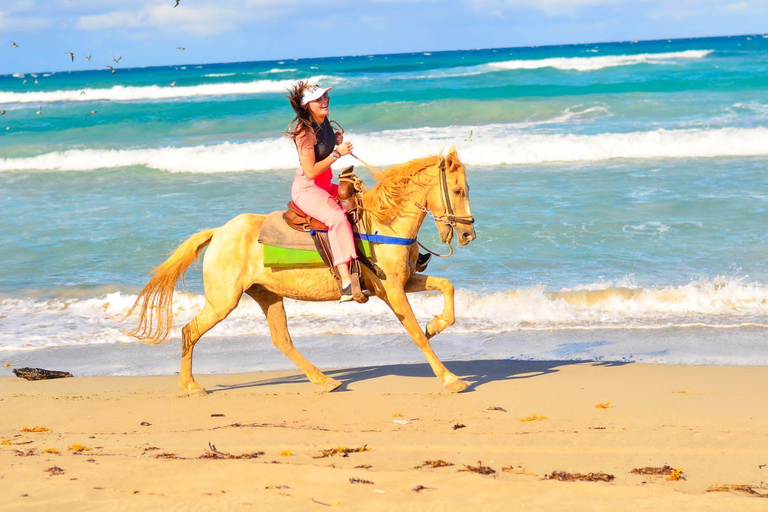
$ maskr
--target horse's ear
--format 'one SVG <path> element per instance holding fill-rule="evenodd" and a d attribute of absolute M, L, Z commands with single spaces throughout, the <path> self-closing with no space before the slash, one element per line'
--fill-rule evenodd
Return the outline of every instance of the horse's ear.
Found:
<path fill-rule="evenodd" d="M 458 155 L 455 146 L 452 145 L 449 150 L 447 155 L 445 157 L 446 169 L 450 172 L 455 171 L 455 164 L 458 160 Z"/>

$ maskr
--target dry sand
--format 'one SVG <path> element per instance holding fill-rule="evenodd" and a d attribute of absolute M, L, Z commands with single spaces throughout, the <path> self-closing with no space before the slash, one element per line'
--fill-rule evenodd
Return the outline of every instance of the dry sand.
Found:
<path fill-rule="evenodd" d="M 175 377 L 128 377 L 76 378 L 33 382 L 0 377 L 0 510 L 404 510 L 693 510 L 733 511 L 768 510 L 768 483 L 768 368 L 559 362 L 457 361 L 446 365 L 472 383 L 467 393 L 448 394 L 424 364 L 347 369 L 327 372 L 346 384 L 337 392 L 324 394 L 294 371 L 228 375 L 200 375 L 197 380 L 213 392 L 205 397 L 182 397 Z M 586 474 L 602 472 L 616 477 L 610 482 L 567 482 L 544 479 L 555 471 Z M 682 471 L 683 479 L 631 474 L 634 468 L 668 466 Z M 368 451 L 318 458 L 325 449 L 367 447 Z M 211 459 L 209 443 L 222 455 L 264 454 L 250 459 Z M 496 471 L 488 476 L 464 470 L 479 463 Z M 451 462 L 452 467 L 418 467 L 435 460 Z M 707 492 L 712 486 L 753 486 L 717 492 Z M 521 422 L 534 414 L 547 419 Z M 47 432 L 25 432 L 43 426 Z M 73 452 L 73 444 L 89 449 Z"/>

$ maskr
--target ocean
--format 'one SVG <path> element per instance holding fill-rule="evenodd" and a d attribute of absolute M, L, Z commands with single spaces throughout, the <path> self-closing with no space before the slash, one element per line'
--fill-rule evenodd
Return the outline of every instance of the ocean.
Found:
<path fill-rule="evenodd" d="M 358 156 L 377 168 L 444 151 L 454 144 L 467 168 L 478 239 L 445 260 L 433 260 L 428 273 L 449 278 L 456 287 L 457 323 L 432 340 L 437 354 L 446 359 L 592 360 L 676 364 L 768 364 L 768 88 L 768 35 L 335 57 L 318 59 L 183 65 L 94 71 L 0 75 L 0 191 L 0 252 L 0 362 L 74 371 L 78 375 L 172 374 L 178 368 L 180 327 L 203 306 L 200 270 L 190 269 L 186 288 L 177 292 L 173 335 L 165 347 L 144 346 L 122 333 L 132 321 L 120 322 L 154 267 L 193 232 L 220 225 L 242 212 L 264 213 L 285 208 L 297 157 L 284 131 L 293 114 L 284 95 L 288 86 L 303 78 L 331 87 L 331 118 L 341 123 Z M 331 367 L 424 361 L 385 304 L 374 299 L 366 305 L 287 302 L 290 329 L 298 347 L 317 364 Z M 227 372 L 293 367 L 271 344 L 261 309 L 247 296 L 236 311 L 197 344 L 196 371 Z M 410 297 L 422 324 L 441 310 L 441 297 L 427 293 Z M 425 245 L 442 251 L 434 225 L 427 221 L 418 236 Z M 372 175 L 358 164 L 359 174 L 371 185 Z M 356 163 L 347 156 L 335 168 Z"/>

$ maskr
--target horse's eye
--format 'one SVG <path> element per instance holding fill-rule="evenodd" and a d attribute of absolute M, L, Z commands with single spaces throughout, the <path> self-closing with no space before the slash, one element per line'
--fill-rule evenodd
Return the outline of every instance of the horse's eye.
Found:
<path fill-rule="evenodd" d="M 460 189 L 454 189 L 453 191 L 455 195 L 460 196 L 462 195 L 462 190 Z"/>

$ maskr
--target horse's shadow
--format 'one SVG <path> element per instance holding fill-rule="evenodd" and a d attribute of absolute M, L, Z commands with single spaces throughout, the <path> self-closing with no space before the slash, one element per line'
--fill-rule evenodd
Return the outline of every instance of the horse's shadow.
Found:
<path fill-rule="evenodd" d="M 561 367 L 577 364 L 588 364 L 605 367 L 620 366 L 631 363 L 623 361 L 605 361 L 583 360 L 561 361 L 524 361 L 507 359 L 493 360 L 449 361 L 445 363 L 449 369 L 469 384 L 465 392 L 471 392 L 483 385 L 491 382 L 539 377 L 558 372 Z M 325 374 L 342 382 L 342 386 L 335 393 L 347 391 L 349 385 L 368 380 L 389 376 L 429 378 L 436 379 L 428 363 L 417 363 L 347 368 L 326 371 Z M 214 389 L 209 388 L 209 392 L 226 391 L 247 388 L 301 383 L 309 381 L 303 374 L 275 378 L 228 385 L 216 385 Z"/>

